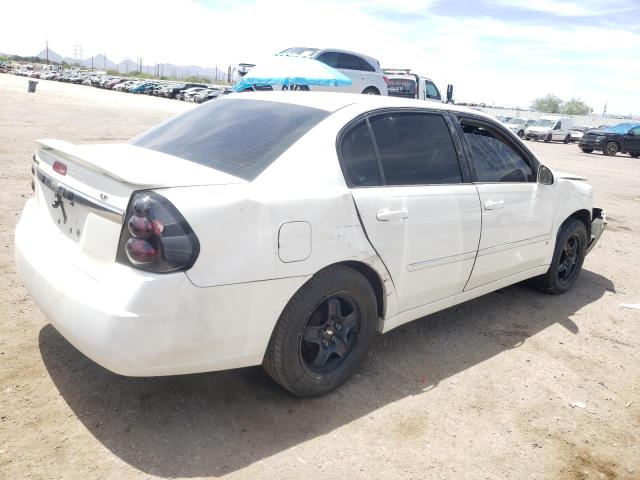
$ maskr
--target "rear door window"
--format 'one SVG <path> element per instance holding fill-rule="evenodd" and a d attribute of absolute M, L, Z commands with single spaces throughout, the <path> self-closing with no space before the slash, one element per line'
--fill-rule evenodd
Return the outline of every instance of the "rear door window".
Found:
<path fill-rule="evenodd" d="M 307 132 L 331 113 L 324 110 L 303 106 L 284 103 L 258 100 L 228 99 L 220 99 L 205 104 L 166 122 L 132 140 L 131 144 L 175 156 L 251 181 Z"/>
<path fill-rule="evenodd" d="M 351 185 L 356 187 L 373 186 L 381 185 L 381 177 L 378 163 L 372 139 L 369 128 L 365 120 L 362 120 L 348 131 L 342 138 L 341 145 L 341 157 L 343 161 L 343 165 Z"/>
<path fill-rule="evenodd" d="M 416 94 L 416 82 L 414 79 L 406 78 L 390 78 L 387 85 L 388 91 L 388 95 L 392 96 L 408 98 L 415 98 Z"/>
<path fill-rule="evenodd" d="M 480 121 L 469 121 L 462 119 L 461 124 L 465 139 L 470 148 L 477 175 L 478 182 L 534 182 L 533 170 L 528 160 L 510 140 L 505 135 L 501 135 L 495 128 Z"/>
<path fill-rule="evenodd" d="M 417 112 L 393 112 L 370 117 L 370 124 L 379 153 L 385 184 L 393 185 L 453 184 L 462 182 L 462 176 L 457 154 L 449 129 L 442 115 Z"/>

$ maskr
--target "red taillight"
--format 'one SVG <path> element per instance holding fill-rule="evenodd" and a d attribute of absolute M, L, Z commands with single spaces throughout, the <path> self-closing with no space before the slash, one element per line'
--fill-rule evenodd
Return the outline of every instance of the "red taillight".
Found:
<path fill-rule="evenodd" d="M 149 264 L 155 259 L 158 252 L 150 243 L 145 240 L 138 238 L 130 238 L 125 245 L 127 256 L 134 265 Z"/>
<path fill-rule="evenodd" d="M 63 163 L 58 161 L 54 161 L 53 166 L 53 170 L 59 174 L 64 176 L 67 172 L 67 166 Z"/>
<path fill-rule="evenodd" d="M 199 242 L 196 236 L 184 218 L 168 200 L 157 193 L 150 192 L 137 192 L 132 196 L 122 229 L 117 257 L 117 261 L 144 270 L 159 273 L 171 272 L 190 268 L 194 263 L 199 253 Z"/>
<path fill-rule="evenodd" d="M 387 76 L 383 76 L 383 79 L 386 85 L 387 84 L 388 86 L 389 80 Z"/>

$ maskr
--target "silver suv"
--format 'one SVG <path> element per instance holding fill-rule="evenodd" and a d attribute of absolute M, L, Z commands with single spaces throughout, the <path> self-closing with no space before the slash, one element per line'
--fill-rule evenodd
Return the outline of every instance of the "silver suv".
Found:
<path fill-rule="evenodd" d="M 314 91 L 339 91 L 351 93 L 359 93 L 377 95 L 387 95 L 387 80 L 377 59 L 358 53 L 336 49 L 323 49 L 299 47 L 293 47 L 282 51 L 277 55 L 286 56 L 295 56 L 315 59 L 338 70 L 352 80 L 352 85 L 344 87 L 311 85 L 309 88 Z"/>

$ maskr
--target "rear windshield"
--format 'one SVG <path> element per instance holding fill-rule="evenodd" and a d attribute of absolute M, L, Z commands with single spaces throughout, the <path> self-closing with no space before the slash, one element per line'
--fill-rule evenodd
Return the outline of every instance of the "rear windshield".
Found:
<path fill-rule="evenodd" d="M 293 144 L 314 126 L 330 114 L 326 111 L 299 105 L 259 100 L 225 99 L 212 101 L 168 121 L 132 140 L 133 145 L 151 149 L 175 156 L 251 181 Z"/>
<path fill-rule="evenodd" d="M 415 98 L 416 90 L 416 82 L 411 79 L 394 79 L 392 78 L 388 80 L 388 95 L 392 96 L 410 98 Z"/>

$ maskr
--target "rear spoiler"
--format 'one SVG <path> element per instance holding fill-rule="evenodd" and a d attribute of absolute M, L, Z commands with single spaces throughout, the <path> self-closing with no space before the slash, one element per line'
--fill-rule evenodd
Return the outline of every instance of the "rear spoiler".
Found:
<path fill-rule="evenodd" d="M 78 150 L 78 146 L 61 140 L 51 139 L 42 139 L 36 140 L 36 144 L 44 151 L 50 153 L 64 161 L 69 161 L 78 164 L 121 182 L 130 183 L 125 179 L 115 175 L 97 162 L 86 159 L 82 155 Z"/>

